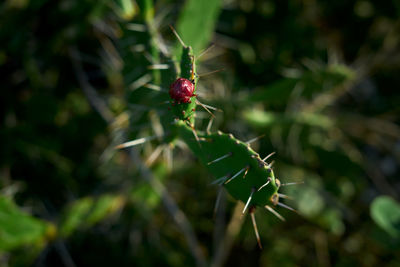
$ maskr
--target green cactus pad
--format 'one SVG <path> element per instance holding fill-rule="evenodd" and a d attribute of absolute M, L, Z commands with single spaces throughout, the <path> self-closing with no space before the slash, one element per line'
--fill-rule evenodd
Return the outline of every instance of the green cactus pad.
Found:
<path fill-rule="evenodd" d="M 217 180 L 214 182 L 223 185 L 226 189 L 233 197 L 246 203 L 253 191 L 252 199 L 249 203 L 250 206 L 264 206 L 273 202 L 273 198 L 277 197 L 277 193 L 279 185 L 274 176 L 272 169 L 263 162 L 258 153 L 251 149 L 249 145 L 237 139 L 231 134 L 227 134 L 219 132 L 210 134 L 197 131 L 198 140 L 197 141 L 193 131 L 184 121 L 176 121 L 175 126 L 177 133 L 184 141 L 198 158 L 208 167 L 210 171 Z M 269 181 L 271 181 L 259 191 L 259 189 Z M 222 157 L 222 159 L 214 162 L 213 161 Z"/>

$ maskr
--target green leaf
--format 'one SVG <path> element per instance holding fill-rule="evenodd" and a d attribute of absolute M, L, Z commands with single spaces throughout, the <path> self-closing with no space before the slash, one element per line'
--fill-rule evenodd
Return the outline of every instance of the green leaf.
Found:
<path fill-rule="evenodd" d="M 60 232 L 61 236 L 65 237 L 71 234 L 79 228 L 84 227 L 89 227 L 94 224 L 100 221 L 113 214 L 117 211 L 121 209 L 125 202 L 124 198 L 122 196 L 114 195 L 103 195 L 96 199 L 91 197 L 82 198 L 76 201 L 71 205 L 67 209 L 64 214 L 63 218 L 60 224 Z"/>
<path fill-rule="evenodd" d="M 222 0 L 210 0 L 206 1 L 192 0 L 187 0 L 185 5 L 180 14 L 177 26 L 177 30 L 180 36 L 187 46 L 191 46 L 194 50 L 194 54 L 197 55 L 202 51 L 209 42 L 212 36 L 219 13 L 221 5 Z"/>
<path fill-rule="evenodd" d="M 268 112 L 257 109 L 250 109 L 244 111 L 243 115 L 246 120 L 255 127 L 264 129 L 272 127 L 278 125 L 285 126 L 289 127 L 294 124 L 299 124 L 312 127 L 318 127 L 324 129 L 328 129 L 332 127 L 335 123 L 329 117 L 319 114 L 309 113 L 301 112 L 303 113 L 289 114 Z"/>
<path fill-rule="evenodd" d="M 136 3 L 132 0 L 120 0 L 117 2 L 118 8 L 119 6 L 118 14 L 121 18 L 126 20 L 130 20 L 136 15 L 137 11 L 137 6 L 135 5 Z"/>
<path fill-rule="evenodd" d="M 30 245 L 31 246 L 40 246 L 50 234 L 54 234 L 55 231 L 54 226 L 46 222 L 35 218 L 21 211 L 17 205 L 10 199 L 4 197 L 0 197 L 0 250 L 10 250 L 22 246 Z"/>
<path fill-rule="evenodd" d="M 93 204 L 93 199 L 88 197 L 86 198 L 80 199 L 75 202 L 68 208 L 60 225 L 60 234 L 65 237 L 69 235 L 82 224 L 85 218 Z"/>
<path fill-rule="evenodd" d="M 246 101 L 253 102 L 264 102 L 269 104 L 267 105 L 276 105 L 281 104 L 286 102 L 299 79 L 295 78 L 284 78 L 273 83 L 260 89 L 249 95 Z"/>
<path fill-rule="evenodd" d="M 161 201 L 161 197 L 158 193 L 154 191 L 153 187 L 147 182 L 143 182 L 138 184 L 132 188 L 132 191 L 130 195 L 130 200 L 136 207 L 140 208 L 140 212 L 150 214 L 160 205 Z M 162 163 L 160 164 L 156 164 L 152 169 L 156 179 L 160 180 L 161 182 L 166 179 L 169 172 L 166 164 Z"/>
<path fill-rule="evenodd" d="M 159 205 L 160 201 L 160 197 L 152 188 L 149 184 L 145 183 L 135 188 L 132 192 L 131 196 L 134 203 L 138 203 L 141 206 L 151 209 L 153 209 Z"/>
<path fill-rule="evenodd" d="M 90 226 L 96 223 L 113 214 L 122 208 L 125 202 L 125 201 L 124 197 L 117 195 L 103 195 L 95 202 L 91 211 L 88 215 L 86 219 L 86 225 Z"/>
<path fill-rule="evenodd" d="M 400 204 L 390 197 L 388 196 L 382 196 L 375 198 L 370 208 L 370 213 L 372 218 L 375 222 L 378 225 L 393 237 L 400 237 Z"/>
<path fill-rule="evenodd" d="M 154 12 L 153 1 L 151 0 L 138 0 L 137 3 L 141 12 L 142 17 L 143 17 L 146 22 L 147 23 L 151 23 L 154 17 Z"/>
<path fill-rule="evenodd" d="M 336 64 L 326 65 L 322 66 L 318 69 L 305 71 L 295 78 L 284 78 L 266 86 L 260 88 L 244 99 L 244 101 L 255 102 L 263 102 L 269 106 L 285 106 L 295 90 L 298 90 L 297 94 L 300 94 L 296 97 L 303 97 L 307 99 L 312 99 L 316 93 L 328 92 L 335 90 L 339 87 L 344 85 L 347 82 L 353 80 L 355 76 L 355 72 L 351 69 L 344 65 Z"/>

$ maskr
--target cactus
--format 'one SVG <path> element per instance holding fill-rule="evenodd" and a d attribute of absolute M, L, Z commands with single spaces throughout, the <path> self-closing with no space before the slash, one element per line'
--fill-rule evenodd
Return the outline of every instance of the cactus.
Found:
<path fill-rule="evenodd" d="M 289 206 L 279 202 L 279 197 L 287 197 L 277 192 L 281 184 L 275 177 L 272 166 L 266 161 L 273 153 L 262 159 L 260 155 L 250 147 L 250 142 L 244 142 L 239 140 L 232 135 L 220 132 L 200 131 L 195 129 L 195 120 L 197 103 L 202 106 L 211 114 L 210 127 L 214 116 L 207 107 L 197 100 L 196 91 L 199 77 L 196 73 L 196 62 L 192 48 L 184 43 L 175 30 L 171 27 L 182 47 L 179 75 L 176 75 L 175 64 L 169 64 L 166 72 L 160 76 L 162 80 L 158 81 L 159 73 L 153 74 L 153 82 L 165 92 L 169 86 L 169 105 L 168 112 L 161 121 L 162 127 L 167 133 L 163 138 L 162 142 L 167 143 L 173 146 L 178 139 L 184 141 L 191 151 L 202 163 L 216 179 L 211 183 L 223 187 L 234 198 L 245 203 L 242 213 L 249 212 L 252 220 L 259 247 L 262 248 L 255 220 L 254 212 L 256 207 L 264 207 L 282 220 L 285 219 L 272 208 L 277 205 L 292 210 Z M 141 144 L 153 139 L 153 137 L 141 138 L 118 145 L 117 148 L 124 148 Z M 166 55 L 161 55 L 165 62 L 174 62 Z M 149 43 L 155 44 L 154 40 Z"/>
<path fill-rule="evenodd" d="M 185 266 L 222 266 L 226 258 L 231 266 L 244 259 L 248 265 L 323 265 L 352 262 L 364 265 L 384 260 L 387 264 L 399 262 L 400 212 L 398 185 L 398 98 L 394 87 L 399 40 L 393 5 L 383 9 L 370 1 L 357 1 L 357 5 L 326 5 L 321 1 L 305 6 L 295 1 L 288 5 L 272 1 L 249 1 L 195 0 L 173 1 L 136 0 L 61 2 L 43 1 L 4 1 L 1 35 L 5 41 L 0 53 L 0 64 L 6 71 L 3 80 L 4 93 L 2 126 L 0 222 L 0 261 L 6 266 L 39 265 L 107 265 L 118 264 Z M 281 212 L 291 222 L 281 223 L 280 208 L 287 202 L 282 192 L 294 198 L 302 217 Z M 307 187 L 282 187 L 281 176 L 307 180 Z M 346 23 L 336 24 L 330 19 L 347 9 Z M 208 55 L 204 51 L 213 32 L 216 45 Z M 227 69 L 215 77 L 203 78 L 218 68 Z M 254 226 L 258 243 L 268 248 L 258 252 L 251 222 Z M 167 24 L 173 24 L 180 36 L 177 41 Z M 42 28 L 51 33 L 43 39 Z M 361 24 L 363 31 L 352 34 Z M 222 4 L 222 14 L 216 22 Z M 121 151 L 116 148 L 133 147 Z"/>

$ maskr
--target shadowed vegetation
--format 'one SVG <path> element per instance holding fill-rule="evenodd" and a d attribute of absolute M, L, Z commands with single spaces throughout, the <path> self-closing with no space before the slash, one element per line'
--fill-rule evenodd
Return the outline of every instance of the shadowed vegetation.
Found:
<path fill-rule="evenodd" d="M 400 243 L 400 135 L 399 118 L 400 6 L 397 1 L 281 1 L 237 0 L 183 1 L 161 0 L 60 1 L 5 0 L 0 5 L 0 71 L 3 89 L 0 104 L 0 266 L 7 266 L 277 266 L 359 266 L 398 266 Z M 168 91 L 177 76 L 195 80 L 195 93 L 190 104 L 172 106 Z M 273 204 L 278 187 L 280 202 L 296 209 L 296 213 Z M 253 228 L 255 214 L 262 251 L 259 247 Z M 268 156 L 259 173 L 254 171 L 261 160 Z M 183 44 L 178 40 L 168 25 L 174 26 Z M 244 210 L 252 216 L 241 216 Z"/>

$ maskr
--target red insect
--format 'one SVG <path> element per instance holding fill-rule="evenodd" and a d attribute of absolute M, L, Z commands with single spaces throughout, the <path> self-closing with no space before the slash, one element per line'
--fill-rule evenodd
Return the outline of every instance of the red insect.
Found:
<path fill-rule="evenodd" d="M 178 78 L 175 82 L 170 85 L 169 95 L 175 102 L 179 104 L 182 103 L 191 103 L 191 97 L 196 96 L 194 93 L 194 85 L 190 80 L 183 78 Z"/>

